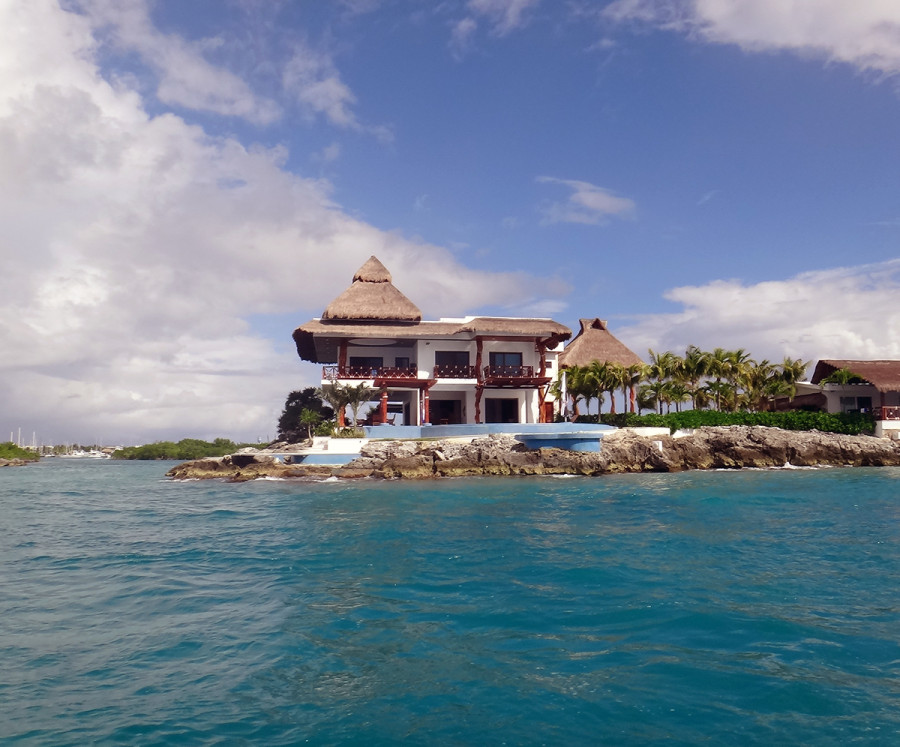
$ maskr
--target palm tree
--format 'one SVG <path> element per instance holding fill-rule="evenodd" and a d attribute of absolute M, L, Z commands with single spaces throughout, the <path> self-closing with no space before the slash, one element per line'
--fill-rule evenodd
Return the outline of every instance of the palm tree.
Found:
<path fill-rule="evenodd" d="M 690 399 L 690 393 L 686 385 L 678 381 L 670 381 L 665 384 L 665 395 L 667 403 L 667 413 L 670 412 L 670 406 L 673 402 L 676 407 L 676 412 L 681 412 L 681 405 Z"/>
<path fill-rule="evenodd" d="M 735 409 L 728 405 L 734 401 L 736 393 L 734 387 L 731 383 L 717 379 L 718 380 L 708 382 L 704 387 L 704 391 L 708 394 L 716 405 L 716 409 L 722 411 L 729 409 Z"/>
<path fill-rule="evenodd" d="M 608 392 L 610 396 L 610 408 L 609 413 L 612 415 L 616 414 L 615 391 L 623 386 L 623 380 L 625 375 L 623 366 L 613 361 L 605 361 L 593 360 L 589 368 L 591 376 L 595 383 L 600 396 L 602 400 L 603 393 Z"/>
<path fill-rule="evenodd" d="M 711 394 L 717 410 L 722 410 L 722 401 L 720 397 L 724 392 L 722 385 L 722 379 L 725 378 L 728 368 L 728 351 L 721 347 L 717 347 L 710 353 L 710 357 L 708 363 L 708 375 L 715 377 L 715 382 L 707 382 L 706 390 Z"/>
<path fill-rule="evenodd" d="M 668 383 L 660 380 L 656 380 L 643 384 L 640 388 L 638 394 L 638 399 L 646 404 L 652 403 L 658 414 L 663 415 L 663 404 L 669 402 L 668 391 Z"/>
<path fill-rule="evenodd" d="M 313 434 L 313 429 L 322 421 L 322 416 L 317 412 L 309 408 L 303 408 L 299 417 L 299 423 L 307 428 L 308 439 L 312 440 Z"/>
<path fill-rule="evenodd" d="M 629 404 L 629 412 L 635 413 L 635 387 L 640 384 L 645 375 L 646 366 L 642 363 L 635 363 L 624 368 L 626 382 L 624 386 L 627 388 Z"/>
<path fill-rule="evenodd" d="M 649 351 L 650 363 L 648 372 L 648 376 L 659 382 L 664 381 L 673 376 L 677 368 L 679 358 L 669 351 L 657 353 L 651 349 Z"/>
<path fill-rule="evenodd" d="M 700 383 L 709 372 L 711 365 L 711 357 L 709 353 L 705 352 L 695 345 L 689 345 L 680 366 L 680 380 L 684 383 L 691 398 L 693 410 L 698 408 L 698 397 L 701 391 Z"/>
<path fill-rule="evenodd" d="M 350 406 L 353 419 L 353 426 L 357 428 L 358 422 L 358 414 L 361 407 L 365 404 L 371 401 L 373 396 L 376 392 L 376 390 L 366 385 L 364 381 L 355 386 L 347 386 L 348 401 L 346 405 Z"/>
<path fill-rule="evenodd" d="M 350 401 L 349 387 L 336 382 L 317 389 L 316 392 L 319 397 L 326 402 L 333 408 L 336 415 L 338 427 L 345 427 L 346 423 L 346 415 L 345 410 Z"/>
<path fill-rule="evenodd" d="M 572 412 L 571 419 L 574 423 L 580 415 L 578 405 L 579 400 L 586 398 L 589 407 L 590 399 L 596 396 L 596 390 L 589 376 L 585 367 L 573 366 L 561 370 L 551 390 L 558 398 L 562 399 L 562 380 L 565 376 L 566 394 L 572 401 Z"/>
<path fill-rule="evenodd" d="M 863 379 L 847 368 L 841 368 L 834 371 L 826 377 L 821 380 L 821 383 L 847 385 L 847 384 L 862 383 Z"/>
<path fill-rule="evenodd" d="M 651 384 L 641 385 L 637 392 L 636 401 L 639 414 L 642 414 L 643 410 L 646 409 L 656 411 L 658 402 L 656 395 L 651 389 Z"/>
<path fill-rule="evenodd" d="M 774 396 L 787 396 L 790 401 L 796 396 L 796 384 L 803 379 L 807 367 L 810 364 L 799 359 L 793 359 L 789 357 L 785 357 L 780 365 L 780 378 L 784 385 L 780 389 L 780 393 Z"/>

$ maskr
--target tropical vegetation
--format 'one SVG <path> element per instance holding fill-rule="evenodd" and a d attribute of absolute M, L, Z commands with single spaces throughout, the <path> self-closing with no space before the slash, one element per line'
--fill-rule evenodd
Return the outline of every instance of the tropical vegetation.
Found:
<path fill-rule="evenodd" d="M 24 449 L 18 446 L 13 441 L 8 441 L 0 443 L 0 458 L 9 460 L 18 459 L 28 461 L 35 461 L 40 458 L 35 452 Z"/>
<path fill-rule="evenodd" d="M 258 447 L 258 444 L 237 444 L 230 440 L 223 438 L 218 438 L 211 442 L 194 439 L 183 439 L 178 442 L 162 441 L 140 446 L 128 447 L 115 451 L 111 457 L 115 459 L 138 460 L 188 460 L 222 456 L 233 453 L 243 447 Z"/>
<path fill-rule="evenodd" d="M 353 385 L 334 382 L 318 388 L 312 387 L 291 392 L 288 396 L 278 423 L 278 439 L 294 443 L 311 438 L 315 435 L 330 436 L 341 438 L 362 437 L 363 431 L 358 427 L 360 410 L 377 396 L 379 391 L 362 383 Z M 351 414 L 349 425 L 346 415 L 348 408 Z"/>
<path fill-rule="evenodd" d="M 764 412 L 772 410 L 776 399 L 795 397 L 797 381 L 802 380 L 809 363 L 787 357 L 778 364 L 767 360 L 755 361 L 744 349 L 728 350 L 721 348 L 706 352 L 693 344 L 687 348 L 683 356 L 667 351 L 663 352 L 649 351 L 650 363 L 626 366 L 610 361 L 594 361 L 588 366 L 573 366 L 561 372 L 553 386 L 552 392 L 559 398 L 565 393 L 570 402 L 573 420 L 580 415 L 580 402 L 588 410 L 592 401 L 598 400 L 598 412 L 609 399 L 609 413 L 639 413 L 649 409 L 661 415 L 689 409 L 693 411 L 711 410 L 719 412 Z M 621 402 L 621 412 L 617 406 L 617 396 Z"/>
<path fill-rule="evenodd" d="M 318 389 L 314 387 L 307 388 L 290 392 L 286 399 L 284 407 L 277 424 L 277 439 L 283 441 L 296 442 L 310 437 L 323 422 L 330 421 L 334 416 L 334 410 L 323 402 Z"/>
<path fill-rule="evenodd" d="M 605 414 L 578 417 L 579 422 L 600 422 L 619 427 L 666 427 L 672 432 L 682 429 L 690 429 L 707 426 L 755 425 L 780 428 L 786 430 L 818 430 L 824 432 L 851 434 L 870 434 L 874 432 L 875 422 L 871 413 L 831 413 L 801 410 L 778 412 L 752 412 L 748 411 L 726 412 L 715 410 L 684 410 L 663 415 L 653 414 L 622 413 L 615 415 Z"/>

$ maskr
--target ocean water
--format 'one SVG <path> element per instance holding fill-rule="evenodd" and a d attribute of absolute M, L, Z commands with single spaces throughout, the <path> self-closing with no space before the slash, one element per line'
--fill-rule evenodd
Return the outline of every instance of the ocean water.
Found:
<path fill-rule="evenodd" d="M 896 744 L 900 743 L 900 469 L 754 471 L 572 478 L 463 479 L 434 482 L 170 482 L 163 477 L 169 463 L 51 460 L 0 472 L 0 743 L 45 745 L 288 744 Z"/>

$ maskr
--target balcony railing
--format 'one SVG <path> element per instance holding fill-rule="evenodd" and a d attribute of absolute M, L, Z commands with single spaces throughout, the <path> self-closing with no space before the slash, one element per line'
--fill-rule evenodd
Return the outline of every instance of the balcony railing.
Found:
<path fill-rule="evenodd" d="M 874 415 L 877 420 L 900 420 L 900 407 L 895 406 L 893 407 L 887 407 L 875 408 Z"/>
<path fill-rule="evenodd" d="M 484 368 L 484 379 L 488 380 L 505 379 L 525 379 L 534 377 L 534 367 L 521 365 L 501 365 L 497 366 L 488 366 Z"/>
<path fill-rule="evenodd" d="M 332 381 L 342 379 L 373 379 L 378 378 L 401 379 L 415 379 L 419 376 L 416 366 L 402 367 L 371 367 L 327 365 L 323 367 L 322 379 Z"/>
<path fill-rule="evenodd" d="M 476 370 L 475 366 L 458 364 L 450 364 L 448 365 L 436 365 L 434 368 L 434 378 L 469 379 L 476 379 Z"/>

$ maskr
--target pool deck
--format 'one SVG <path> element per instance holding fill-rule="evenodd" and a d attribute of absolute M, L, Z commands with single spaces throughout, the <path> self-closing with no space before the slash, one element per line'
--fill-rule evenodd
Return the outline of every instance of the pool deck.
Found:
<path fill-rule="evenodd" d="M 553 423 L 549 424 L 494 424 L 399 426 L 384 425 L 362 427 L 366 437 L 357 439 L 315 438 L 312 447 L 294 452 L 272 454 L 286 462 L 298 464 L 337 465 L 347 464 L 359 455 L 362 446 L 370 440 L 390 440 L 451 439 L 468 440 L 489 435 L 511 435 L 531 449 L 551 447 L 577 451 L 598 452 L 603 435 L 617 429 L 609 425 L 576 423 Z"/>

